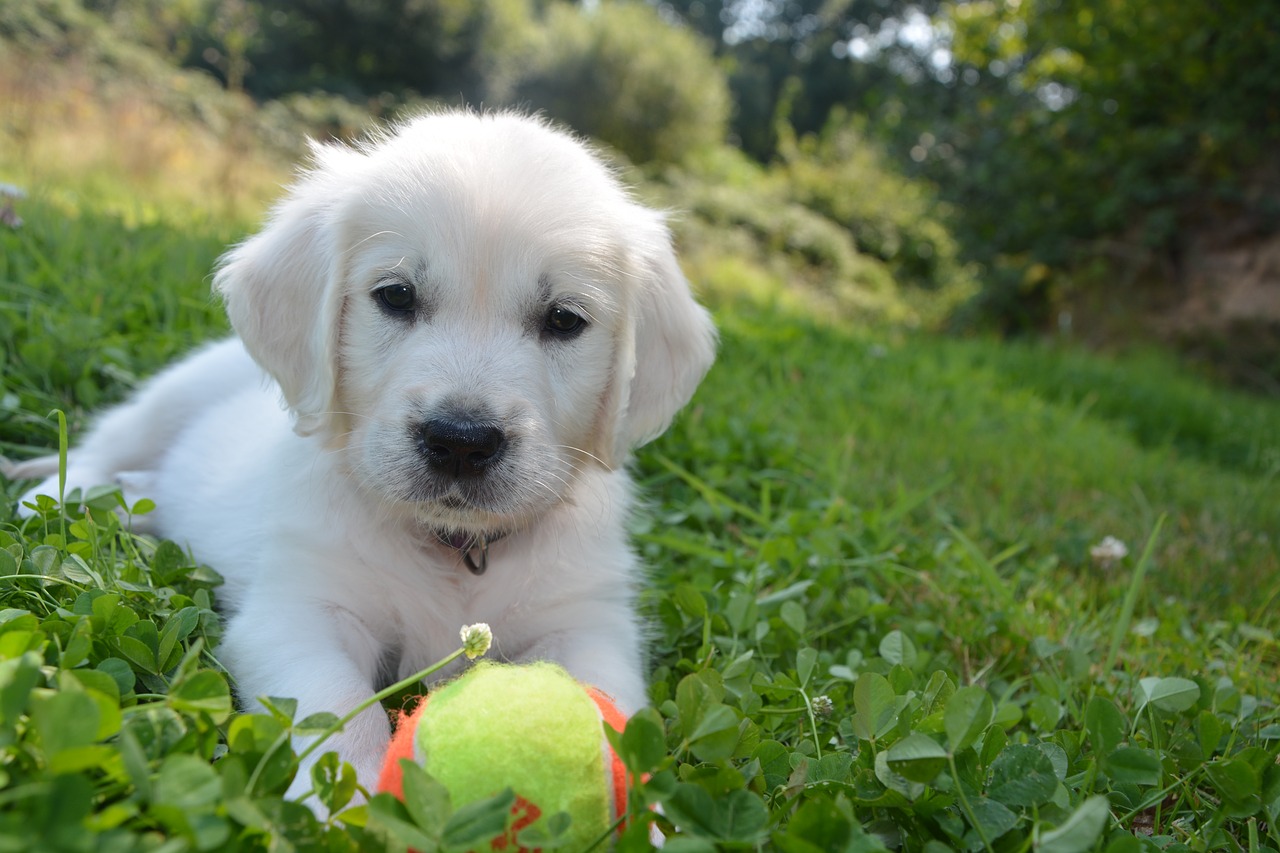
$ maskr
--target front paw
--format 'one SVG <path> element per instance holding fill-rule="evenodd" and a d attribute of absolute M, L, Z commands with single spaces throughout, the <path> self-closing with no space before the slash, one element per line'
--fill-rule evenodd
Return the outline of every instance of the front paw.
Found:
<path fill-rule="evenodd" d="M 142 497 L 146 497 L 153 491 L 154 475 L 150 472 L 122 472 L 114 476 L 94 470 L 72 467 L 68 472 L 62 492 L 64 505 L 76 507 L 82 511 L 89 505 L 97 509 L 115 511 L 123 521 L 131 521 L 134 532 L 147 532 L 148 526 L 141 516 L 131 517 L 131 510 Z M 36 486 L 26 491 L 19 500 L 18 513 L 19 518 L 30 518 L 42 513 L 40 497 L 57 501 L 59 493 L 59 476 L 55 473 Z"/>

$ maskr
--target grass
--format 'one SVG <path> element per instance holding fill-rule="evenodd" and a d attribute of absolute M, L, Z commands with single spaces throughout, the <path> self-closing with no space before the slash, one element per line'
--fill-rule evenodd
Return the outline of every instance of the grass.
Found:
<path fill-rule="evenodd" d="M 648 774 L 632 795 L 638 817 L 618 847 L 646 850 L 645 827 L 658 821 L 675 851 L 723 849 L 1113 853 L 1280 850 L 1280 646 L 1280 563 L 1280 408 L 1210 386 L 1154 352 L 1109 360 L 1060 346 L 942 338 L 889 326 L 847 327 L 782 307 L 760 272 L 756 297 L 722 302 L 722 356 L 692 405 L 635 466 L 652 502 L 635 525 L 635 541 L 655 571 L 643 604 L 654 625 L 651 708 L 636 716 L 617 746 L 634 772 Z M 401 804 L 382 797 L 323 823 L 281 796 L 296 765 L 286 735 L 314 724 L 293 720 L 286 702 L 267 715 L 236 714 L 217 657 L 216 578 L 174 545 L 128 534 L 100 495 L 86 514 L 45 505 L 38 521 L 20 524 L 10 513 L 20 486 L 6 482 L 0 514 L 0 850 L 473 849 L 501 827 L 504 809 L 451 811 L 435 793 Z M 0 449 L 14 456 L 58 446 L 57 407 L 77 433 L 90 412 L 225 324 L 207 292 L 207 274 L 219 250 L 248 227 L 241 217 L 61 175 L 35 179 L 15 160 L 3 178 L 30 183 L 23 230 L 0 232 Z M 341 804 L 351 787 L 331 761 L 316 781 L 330 803 Z M 1128 542 L 1130 556 L 1104 567 L 1088 551 L 1108 534 Z"/>

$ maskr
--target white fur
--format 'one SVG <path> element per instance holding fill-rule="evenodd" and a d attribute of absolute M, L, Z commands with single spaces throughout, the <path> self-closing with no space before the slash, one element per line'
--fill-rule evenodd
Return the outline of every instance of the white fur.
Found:
<path fill-rule="evenodd" d="M 299 176 L 262 231 L 226 254 L 215 278 L 239 337 L 208 347 L 156 377 L 129 402 L 107 413 L 70 458 L 67 488 L 114 481 L 157 501 L 154 526 L 226 576 L 221 601 L 231 615 L 218 654 L 234 675 L 240 697 L 295 697 L 300 717 L 321 710 L 343 714 L 389 680 L 412 673 L 456 648 L 461 625 L 484 621 L 494 626 L 496 656 L 511 660 L 550 659 L 611 694 L 628 711 L 645 704 L 642 632 L 632 605 L 641 573 L 624 534 L 633 488 L 623 466 L 632 448 L 660 434 L 692 393 L 713 359 L 715 330 L 689 293 L 660 215 L 633 203 L 609 171 L 577 142 L 537 120 L 510 114 L 440 113 L 419 118 L 359 148 L 315 146 L 315 166 Z M 457 409 L 487 411 L 512 438 L 508 453 L 468 491 L 425 469 L 411 430 L 422 418 Z M 372 787 L 389 735 L 386 715 L 377 707 L 362 714 L 332 744 Z M 487 573 L 475 577 L 436 532 L 506 532 L 489 549 Z M 411 283 L 428 307 L 409 324 L 381 309 L 371 291 L 391 279 Z M 570 341 L 546 338 L 537 327 L 550 301 L 570 304 L 590 317 L 585 331 Z M 14 466 L 15 475 L 51 474 L 47 459 Z M 28 495 L 57 492 L 56 472 Z M 310 788 L 306 767 L 291 792 Z"/>

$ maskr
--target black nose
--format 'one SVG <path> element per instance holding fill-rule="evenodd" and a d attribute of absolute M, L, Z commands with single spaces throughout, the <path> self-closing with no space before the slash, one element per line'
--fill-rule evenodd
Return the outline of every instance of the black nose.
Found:
<path fill-rule="evenodd" d="M 481 473 L 501 457 L 506 441 L 503 431 L 491 423 L 457 419 L 439 418 L 425 422 L 420 429 L 420 446 L 429 465 L 437 471 L 455 476 L 467 476 Z"/>

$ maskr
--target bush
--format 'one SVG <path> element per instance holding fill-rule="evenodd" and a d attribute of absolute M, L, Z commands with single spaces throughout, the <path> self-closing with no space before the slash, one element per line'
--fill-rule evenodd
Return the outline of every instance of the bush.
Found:
<path fill-rule="evenodd" d="M 726 79 L 714 61 L 709 48 L 692 33 L 668 25 L 652 7 L 637 3 L 604 3 L 592 12 L 557 3 L 548 10 L 527 71 L 515 82 L 512 99 L 543 110 L 581 132 L 612 145 L 636 163 L 681 162 L 690 152 L 722 141 L 730 105 Z"/>
<path fill-rule="evenodd" d="M 783 162 L 776 168 L 789 184 L 792 198 L 849 230 L 859 250 L 886 263 L 900 283 L 937 291 L 964 282 L 972 276 L 960 262 L 958 245 L 944 221 L 947 211 L 928 182 L 904 176 L 893 167 L 861 130 L 859 122 L 838 110 L 822 133 L 783 143 Z"/>

